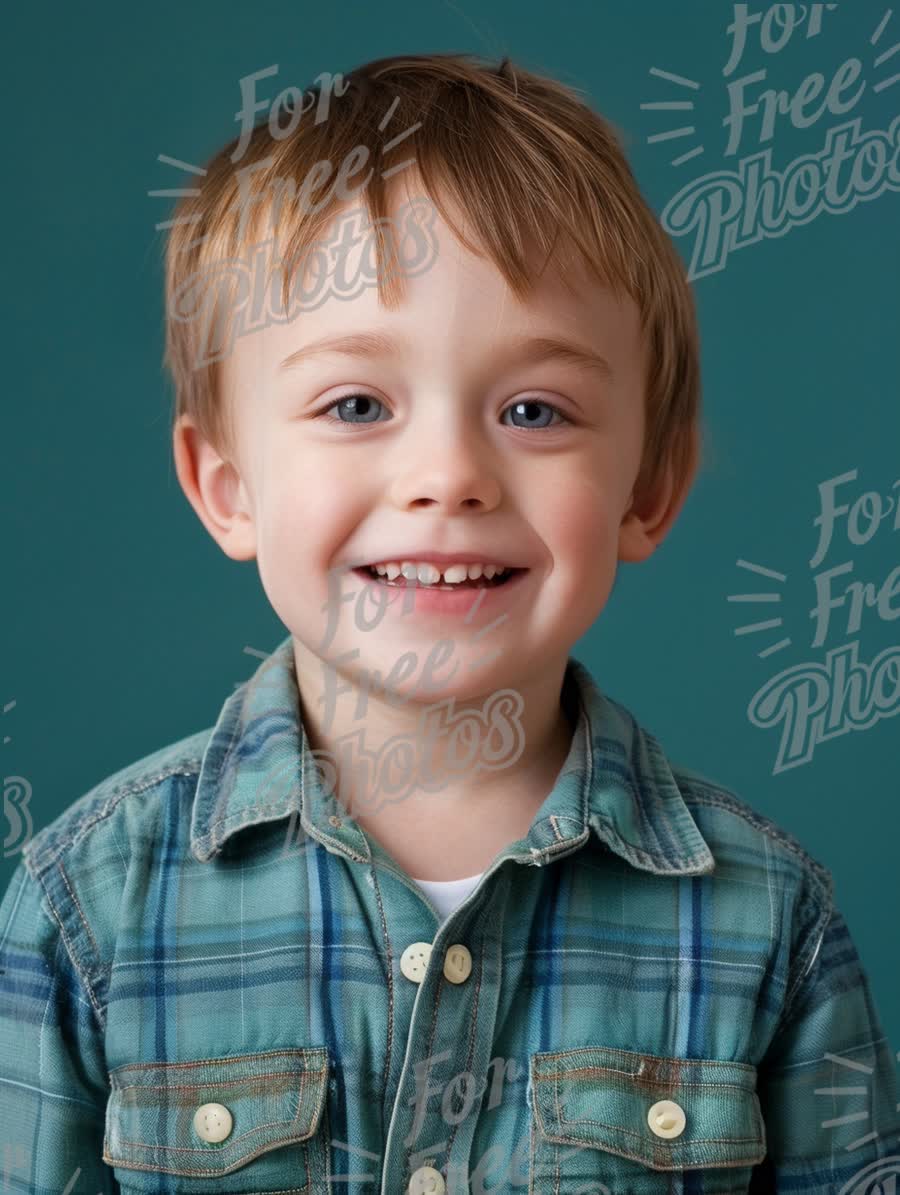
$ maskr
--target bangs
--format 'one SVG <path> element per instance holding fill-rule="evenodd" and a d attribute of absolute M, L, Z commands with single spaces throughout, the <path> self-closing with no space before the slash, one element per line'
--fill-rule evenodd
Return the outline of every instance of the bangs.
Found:
<path fill-rule="evenodd" d="M 218 366 L 233 344 L 239 310 L 250 327 L 267 304 L 270 318 L 288 320 L 309 279 L 314 298 L 316 277 L 331 263 L 334 228 L 346 213 L 353 235 L 371 238 L 372 281 L 385 308 L 396 308 L 404 299 L 401 234 L 391 217 L 406 204 L 413 217 L 432 205 L 466 250 L 491 260 L 518 300 L 525 300 L 546 269 L 553 268 L 570 291 L 579 266 L 618 297 L 627 294 L 637 305 L 648 354 L 647 395 L 649 473 L 654 472 L 670 448 L 684 464 L 686 448 L 676 442 L 689 431 L 699 409 L 699 362 L 693 302 L 683 263 L 639 191 L 613 128 L 565 85 L 501 63 L 498 69 L 479 65 L 468 55 L 439 54 L 377 59 L 351 73 L 331 95 L 320 84 L 303 92 L 290 120 L 291 136 L 270 119 L 229 142 L 210 162 L 198 193 L 180 200 L 167 247 L 167 362 L 176 381 L 176 413 L 190 410 L 213 436 L 227 434 L 214 398 L 221 375 Z M 204 335 L 217 351 L 204 359 L 196 350 Z"/>

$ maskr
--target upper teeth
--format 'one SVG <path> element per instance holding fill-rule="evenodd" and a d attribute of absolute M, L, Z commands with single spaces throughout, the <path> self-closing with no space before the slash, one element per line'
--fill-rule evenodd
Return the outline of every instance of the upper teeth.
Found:
<path fill-rule="evenodd" d="M 409 580 L 417 580 L 424 584 L 435 584 L 443 578 L 445 583 L 458 583 L 468 579 L 477 579 L 482 576 L 488 579 L 505 574 L 509 569 L 489 564 L 474 563 L 470 564 L 453 564 L 441 569 L 432 564 L 423 562 L 403 561 L 377 564 L 371 566 L 375 572 L 393 580 L 402 573 Z"/>

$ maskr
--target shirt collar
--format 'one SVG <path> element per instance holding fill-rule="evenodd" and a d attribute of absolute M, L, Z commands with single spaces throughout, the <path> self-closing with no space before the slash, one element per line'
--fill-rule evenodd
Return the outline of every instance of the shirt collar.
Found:
<path fill-rule="evenodd" d="M 690 813 L 660 744 L 624 707 L 601 692 L 588 669 L 573 657 L 568 658 L 562 697 L 575 726 L 571 748 L 554 787 L 538 811 L 526 836 L 506 849 L 513 858 L 539 866 L 586 843 L 592 833 L 632 866 L 659 874 L 704 874 L 714 870 L 714 859 Z M 248 679 L 226 700 L 203 753 L 192 812 L 190 849 L 199 862 L 210 860 L 232 836 L 245 827 L 290 817 L 289 832 L 302 839 L 306 834 L 360 862 L 370 858 L 363 832 L 327 789 L 303 728 L 290 634 Z"/>

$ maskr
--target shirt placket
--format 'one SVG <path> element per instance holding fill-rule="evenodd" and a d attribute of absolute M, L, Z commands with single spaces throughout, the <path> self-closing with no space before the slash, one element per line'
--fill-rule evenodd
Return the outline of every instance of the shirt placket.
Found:
<path fill-rule="evenodd" d="M 397 1048 L 404 1052 L 392 1102 L 384 1150 L 382 1191 L 428 1190 L 434 1172 L 446 1172 L 434 1190 L 466 1190 L 453 1177 L 465 1174 L 488 1074 L 500 990 L 503 895 L 509 884 L 502 871 L 512 854 L 503 851 L 467 897 L 432 934 L 424 933 L 418 941 L 404 941 L 388 914 L 388 927 L 397 985 L 416 985 L 414 1001 L 397 1000 L 397 1007 L 409 1011 L 406 1025 L 395 1025 Z M 423 918 L 423 924 L 430 927 L 432 918 Z"/>

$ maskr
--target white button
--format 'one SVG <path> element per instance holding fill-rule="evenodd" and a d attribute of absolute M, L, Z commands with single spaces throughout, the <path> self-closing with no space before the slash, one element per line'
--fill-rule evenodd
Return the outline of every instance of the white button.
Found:
<path fill-rule="evenodd" d="M 233 1124 L 232 1116 L 228 1108 L 219 1103 L 212 1102 L 200 1106 L 195 1113 L 193 1122 L 195 1130 L 201 1139 L 208 1142 L 219 1142 L 228 1137 L 232 1130 Z"/>
<path fill-rule="evenodd" d="M 443 1195 L 446 1189 L 444 1180 L 440 1172 L 429 1166 L 425 1166 L 414 1172 L 411 1178 L 407 1191 L 407 1195 Z"/>
<path fill-rule="evenodd" d="M 464 982 L 470 975 L 472 968 L 472 957 L 466 946 L 461 944 L 454 944 L 448 949 L 445 959 L 443 971 L 445 976 L 450 982 L 458 984 Z"/>
<path fill-rule="evenodd" d="M 432 944 L 427 942 L 414 942 L 407 947 L 401 955 L 400 964 L 402 974 L 409 979 L 418 983 L 422 982 L 428 965 L 432 949 Z"/>
<path fill-rule="evenodd" d="M 673 1138 L 681 1134 L 685 1127 L 686 1121 L 684 1110 L 676 1103 L 669 1100 L 662 1100 L 651 1106 L 648 1112 L 648 1122 L 653 1132 L 658 1136 L 664 1138 Z"/>

